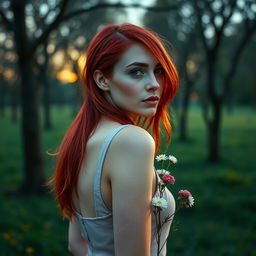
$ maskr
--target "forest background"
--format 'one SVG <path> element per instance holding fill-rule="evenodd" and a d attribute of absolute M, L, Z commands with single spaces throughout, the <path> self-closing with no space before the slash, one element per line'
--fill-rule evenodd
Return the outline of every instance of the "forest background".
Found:
<path fill-rule="evenodd" d="M 255 108 L 256 106 L 255 61 L 256 43 L 256 3 L 252 0 L 152 0 L 145 1 L 129 0 L 124 1 L 84 0 L 1 0 L 0 5 L 0 180 L 0 199 L 2 212 L 0 222 L 0 247 L 1 255 L 68 255 L 67 246 L 67 221 L 62 220 L 53 197 L 42 185 L 53 174 L 54 158 L 45 153 L 56 150 L 64 134 L 82 104 L 80 73 L 86 57 L 86 48 L 93 35 L 105 24 L 128 22 L 153 29 L 169 41 L 168 50 L 178 69 L 181 79 L 179 91 L 169 108 L 172 119 L 173 131 L 171 143 L 168 148 L 162 147 L 161 152 L 174 155 L 178 158 L 178 164 L 173 167 L 172 173 L 177 180 L 177 185 L 168 187 L 176 197 L 178 188 L 188 188 L 195 198 L 195 207 L 177 214 L 175 227 L 168 240 L 168 255 L 191 256 L 219 255 L 224 256 L 256 255 L 255 236 L 256 221 L 254 215 L 256 209 L 255 204 L 256 162 L 255 158 L 256 126 Z"/>

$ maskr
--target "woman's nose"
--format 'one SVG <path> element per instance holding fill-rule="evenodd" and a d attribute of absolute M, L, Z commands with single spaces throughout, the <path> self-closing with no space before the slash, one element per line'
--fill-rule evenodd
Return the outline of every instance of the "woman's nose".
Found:
<path fill-rule="evenodd" d="M 150 75 L 149 78 L 148 82 L 147 83 L 147 90 L 154 90 L 154 91 L 160 88 L 160 84 L 157 79 L 154 73 Z"/>

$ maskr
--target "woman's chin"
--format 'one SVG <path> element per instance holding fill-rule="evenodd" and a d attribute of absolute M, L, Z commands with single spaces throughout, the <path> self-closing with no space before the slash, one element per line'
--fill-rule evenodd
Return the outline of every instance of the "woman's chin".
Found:
<path fill-rule="evenodd" d="M 144 114 L 140 115 L 148 118 L 155 116 L 156 112 L 156 110 L 152 111 L 154 110 L 150 111 L 149 111 L 142 113 Z"/>
<path fill-rule="evenodd" d="M 140 117 L 150 118 L 155 116 L 156 112 L 157 112 L 156 109 L 152 109 L 152 110 L 143 111 L 133 112 L 128 113 L 128 116 L 133 120 L 135 120 Z"/>

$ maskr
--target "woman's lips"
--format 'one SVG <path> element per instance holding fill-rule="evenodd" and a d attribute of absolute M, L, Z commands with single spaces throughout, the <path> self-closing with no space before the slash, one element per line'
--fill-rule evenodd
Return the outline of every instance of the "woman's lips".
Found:
<path fill-rule="evenodd" d="M 153 106 L 157 105 L 158 101 L 159 101 L 159 97 L 157 96 L 151 96 L 142 101 L 144 102 L 148 105 Z"/>
<path fill-rule="evenodd" d="M 157 105 L 158 101 L 159 100 L 154 100 L 151 99 L 147 100 L 142 101 L 148 105 L 153 106 Z"/>

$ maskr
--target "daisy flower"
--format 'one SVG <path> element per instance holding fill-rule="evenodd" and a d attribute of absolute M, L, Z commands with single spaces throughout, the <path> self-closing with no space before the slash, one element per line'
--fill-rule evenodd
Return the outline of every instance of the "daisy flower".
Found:
<path fill-rule="evenodd" d="M 159 175 L 170 174 L 170 172 L 164 169 L 158 169 L 156 170 Z"/>
<path fill-rule="evenodd" d="M 175 164 L 177 163 L 177 158 L 171 155 L 169 155 L 168 158 L 169 161 Z"/>
<path fill-rule="evenodd" d="M 189 202 L 189 206 L 192 207 L 194 204 L 194 198 L 191 196 L 188 197 Z"/>
<path fill-rule="evenodd" d="M 156 157 L 155 159 L 159 162 L 160 161 L 162 161 L 167 160 L 167 156 L 165 154 L 161 154 L 157 156 Z"/>
<path fill-rule="evenodd" d="M 167 208 L 168 204 L 166 200 L 164 198 L 158 197 L 153 197 L 152 201 L 152 205 L 159 207 L 163 209 L 163 208 Z"/>

